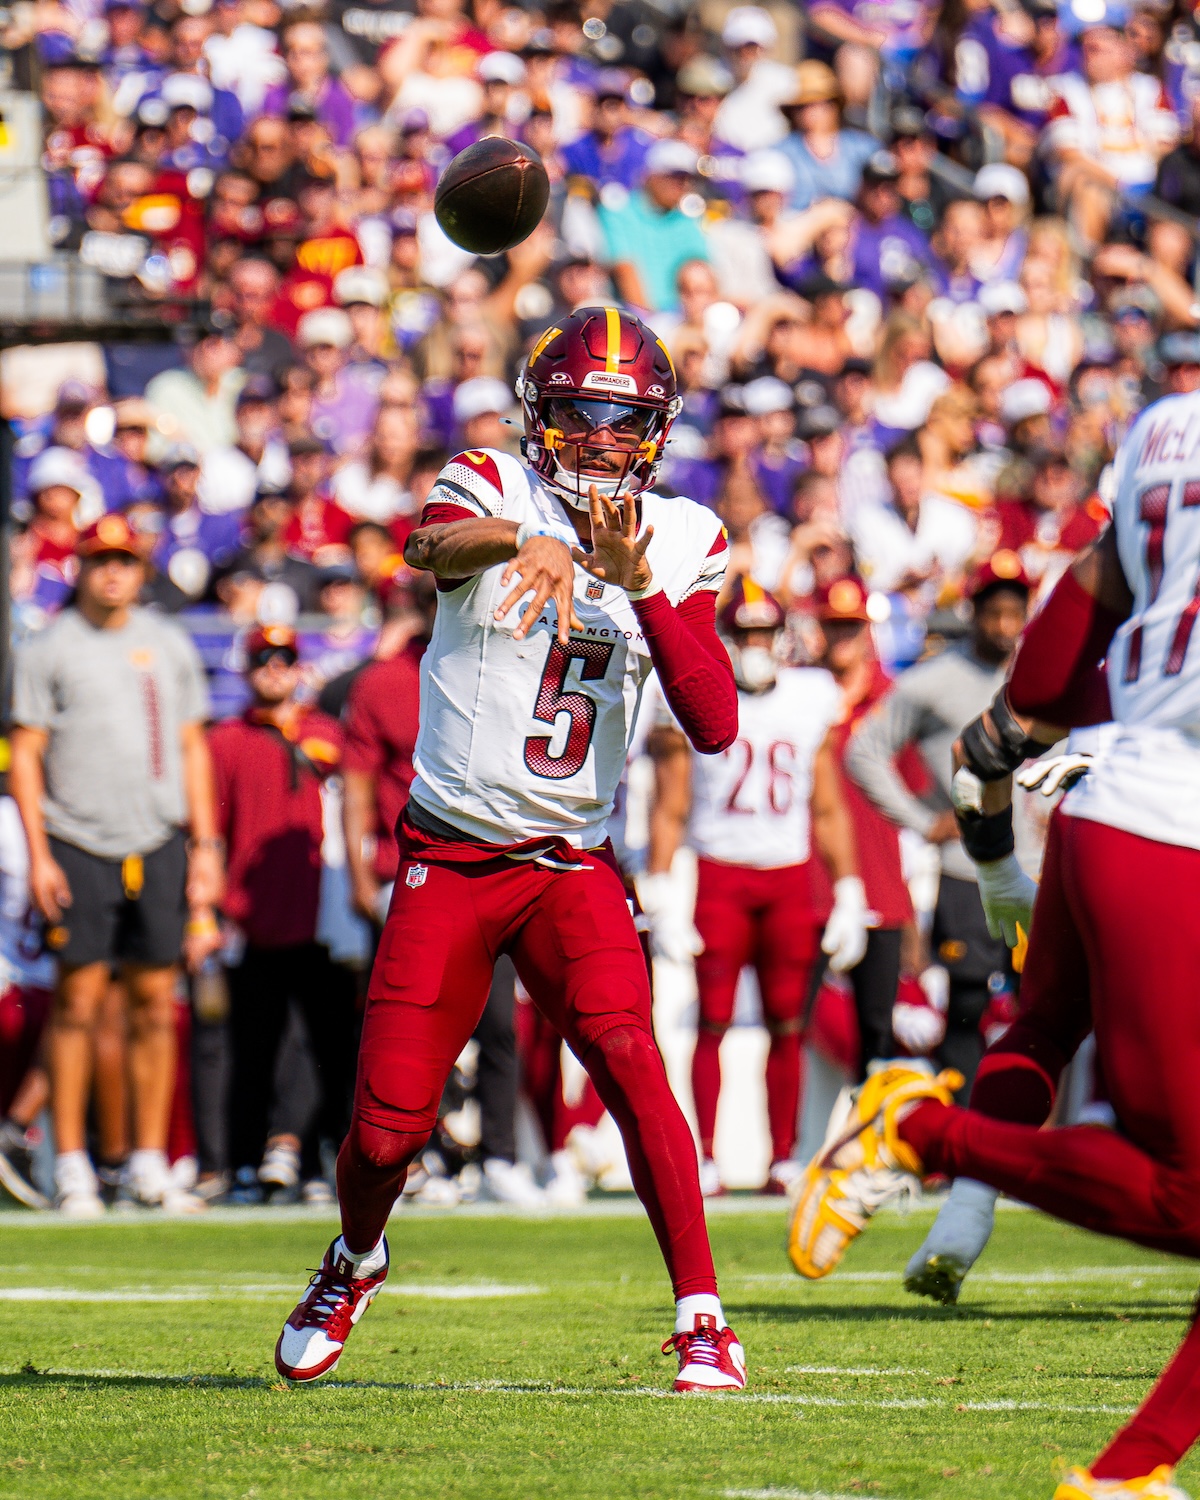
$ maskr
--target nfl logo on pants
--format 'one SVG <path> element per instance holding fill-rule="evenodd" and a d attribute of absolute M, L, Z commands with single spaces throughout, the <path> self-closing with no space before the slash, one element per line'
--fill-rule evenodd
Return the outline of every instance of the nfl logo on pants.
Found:
<path fill-rule="evenodd" d="M 406 886 L 410 888 L 418 888 L 424 884 L 428 873 L 427 866 L 416 864 L 410 867 L 406 874 Z"/>

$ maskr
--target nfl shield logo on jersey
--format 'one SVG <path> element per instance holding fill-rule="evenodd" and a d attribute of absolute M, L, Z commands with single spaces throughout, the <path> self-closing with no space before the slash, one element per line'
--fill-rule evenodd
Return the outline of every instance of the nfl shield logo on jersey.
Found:
<path fill-rule="evenodd" d="M 418 888 L 425 883 L 428 872 L 427 867 L 421 864 L 413 864 L 406 873 L 406 886 L 410 888 Z"/>
<path fill-rule="evenodd" d="M 592 579 L 588 584 L 586 590 L 586 597 L 590 600 L 600 600 L 603 596 L 604 590 L 604 586 L 603 582 L 597 579 Z"/>

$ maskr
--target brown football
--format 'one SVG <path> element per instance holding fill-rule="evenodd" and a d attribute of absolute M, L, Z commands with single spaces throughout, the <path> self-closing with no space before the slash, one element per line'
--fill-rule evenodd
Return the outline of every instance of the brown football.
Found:
<path fill-rule="evenodd" d="M 464 249 L 480 255 L 496 255 L 525 240 L 542 219 L 549 198 L 549 180 L 541 159 L 531 148 L 504 138 L 490 136 L 475 143 L 456 155 L 443 172 L 436 188 L 434 211 L 438 223 L 449 238 Z"/>

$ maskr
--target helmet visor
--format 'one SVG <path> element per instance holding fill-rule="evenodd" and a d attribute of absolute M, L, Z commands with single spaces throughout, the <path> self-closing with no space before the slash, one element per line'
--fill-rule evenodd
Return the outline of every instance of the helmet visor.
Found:
<path fill-rule="evenodd" d="M 544 407 L 544 424 L 561 432 L 568 443 L 586 443 L 597 431 L 608 430 L 621 446 L 636 446 L 652 438 L 661 414 L 652 408 L 605 400 L 563 396 L 549 398 Z"/>

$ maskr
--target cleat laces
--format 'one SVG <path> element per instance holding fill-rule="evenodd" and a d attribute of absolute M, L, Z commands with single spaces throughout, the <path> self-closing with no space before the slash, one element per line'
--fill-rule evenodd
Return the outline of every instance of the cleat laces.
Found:
<path fill-rule="evenodd" d="M 350 1325 L 350 1315 L 353 1305 L 353 1290 L 350 1277 L 322 1268 L 316 1270 L 310 1281 L 310 1290 L 304 1320 L 306 1324 L 322 1328 L 331 1339 L 345 1341 Z"/>
<path fill-rule="evenodd" d="M 717 1369 L 722 1368 L 722 1334 L 714 1329 L 702 1328 L 694 1331 L 677 1333 L 664 1342 L 661 1352 L 666 1355 L 672 1352 L 678 1353 L 686 1364 L 702 1365 Z"/>

